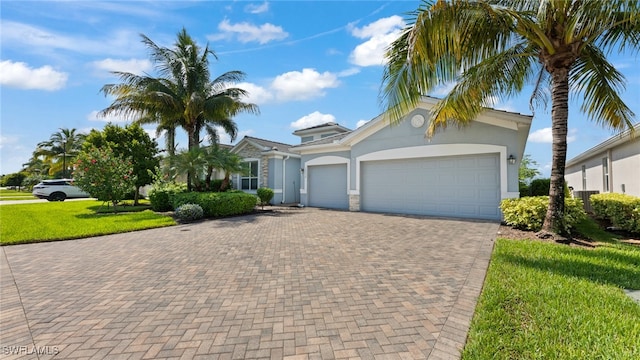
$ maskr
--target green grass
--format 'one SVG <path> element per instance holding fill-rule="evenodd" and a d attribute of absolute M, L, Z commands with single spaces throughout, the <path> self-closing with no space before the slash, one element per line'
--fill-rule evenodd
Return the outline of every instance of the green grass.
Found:
<path fill-rule="evenodd" d="M 4 245 L 80 238 L 174 225 L 175 221 L 169 217 L 157 214 L 149 210 L 135 212 L 105 213 L 97 213 L 96 210 L 107 209 L 101 202 L 92 200 L 84 201 L 62 202 L 53 202 L 26 204 L 4 205 L 0 206 L 0 244 Z M 133 206 L 126 209 L 132 210 Z"/>
<path fill-rule="evenodd" d="M 4 189 L 0 189 L 0 201 L 5 200 L 31 200 L 38 199 L 34 196 L 33 196 L 31 192 Z"/>
<path fill-rule="evenodd" d="M 623 289 L 640 289 L 640 247 L 617 243 L 616 239 L 589 221 L 580 225 L 578 230 L 592 239 L 600 242 L 595 249 L 568 246 L 548 242 L 524 241 L 501 239 L 497 240 L 482 294 L 479 300 L 462 359 L 640 359 L 640 306 L 623 293 Z"/>

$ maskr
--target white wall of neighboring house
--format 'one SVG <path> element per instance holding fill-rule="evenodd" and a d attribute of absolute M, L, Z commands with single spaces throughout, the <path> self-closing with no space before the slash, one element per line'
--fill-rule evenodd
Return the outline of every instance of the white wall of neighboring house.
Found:
<path fill-rule="evenodd" d="M 565 178 L 568 184 L 576 191 L 598 191 L 602 193 L 623 193 L 640 197 L 640 135 L 632 139 L 627 133 L 620 136 L 613 137 L 568 161 L 565 173 Z M 608 171 L 605 171 L 604 158 L 608 164 Z M 637 133 L 640 129 L 640 124 L 635 127 Z M 608 178 L 608 187 L 605 185 Z"/>

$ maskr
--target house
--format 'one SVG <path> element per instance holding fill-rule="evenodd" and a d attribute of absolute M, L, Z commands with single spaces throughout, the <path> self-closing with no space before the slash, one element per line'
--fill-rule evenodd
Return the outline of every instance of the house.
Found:
<path fill-rule="evenodd" d="M 533 117 L 510 112 L 487 109 L 466 127 L 460 129 L 451 127 L 439 132 L 430 139 L 424 137 L 429 111 L 436 105 L 437 99 L 424 97 L 416 109 L 407 114 L 400 123 L 392 125 L 383 113 L 354 131 L 334 126 L 335 134 L 322 137 L 322 132 L 328 129 L 327 125 L 296 131 L 297 135 L 315 137 L 286 150 L 299 154 L 302 174 L 299 202 L 308 206 L 360 211 L 501 220 L 499 204 L 502 199 L 518 197 L 518 170 Z M 259 154 L 269 154 L 267 150 Z"/>
<path fill-rule="evenodd" d="M 575 191 L 583 191 L 607 193 L 609 192 L 624 193 L 635 196 L 640 196 L 640 139 L 631 136 L 631 131 L 627 130 L 621 134 L 612 137 L 571 159 L 567 163 L 565 169 L 565 180 Z M 633 127 L 636 134 L 640 131 L 640 122 Z"/>
<path fill-rule="evenodd" d="M 268 187 L 274 191 L 274 197 L 271 202 L 272 204 L 299 203 L 301 156 L 291 151 L 292 145 L 267 140 L 249 136 L 245 136 L 230 151 L 244 158 L 248 170 L 243 174 L 234 174 L 232 180 L 234 188 L 251 193 L 256 193 L 259 187 Z"/>

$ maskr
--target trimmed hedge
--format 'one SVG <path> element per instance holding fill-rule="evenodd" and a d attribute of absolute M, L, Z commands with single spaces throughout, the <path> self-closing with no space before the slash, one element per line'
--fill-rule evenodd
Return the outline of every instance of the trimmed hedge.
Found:
<path fill-rule="evenodd" d="M 549 203 L 549 196 L 536 196 L 534 197 L 526 197 L 502 200 L 500 205 L 504 218 L 506 224 L 515 228 L 524 230 L 537 231 L 541 230 Z M 579 222 L 586 217 L 581 200 L 576 198 L 565 198 L 565 218 L 566 230 L 569 232 Z"/>
<path fill-rule="evenodd" d="M 187 204 L 198 204 L 203 210 L 205 217 L 218 217 L 245 214 L 253 212 L 257 203 L 257 196 L 239 191 L 232 191 L 219 193 L 211 192 L 191 192 L 174 194 L 171 198 L 171 202 L 174 209 L 176 209 L 182 205 Z"/>
<path fill-rule="evenodd" d="M 610 193 L 596 194 L 590 196 L 590 201 L 595 215 L 599 218 L 608 220 L 615 227 L 626 231 L 640 233 L 640 198 L 624 194 Z"/>
<path fill-rule="evenodd" d="M 148 194 L 149 199 L 151 204 L 152 210 L 157 211 L 170 211 L 175 209 L 171 203 L 171 199 L 173 195 L 186 192 L 187 188 L 186 184 L 182 183 L 174 183 L 170 182 L 166 183 L 159 182 L 153 184 Z"/>

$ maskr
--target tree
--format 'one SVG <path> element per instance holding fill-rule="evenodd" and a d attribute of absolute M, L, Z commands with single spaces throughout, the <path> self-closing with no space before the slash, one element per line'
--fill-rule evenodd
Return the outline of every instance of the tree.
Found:
<path fill-rule="evenodd" d="M 140 187 L 153 183 L 153 179 L 149 172 L 155 170 L 159 165 L 159 160 L 158 156 L 159 150 L 156 141 L 152 139 L 139 124 L 129 124 L 123 128 L 109 123 L 104 128 L 102 131 L 92 130 L 86 139 L 83 149 L 87 150 L 93 147 L 101 148 L 106 147 L 111 148 L 114 154 L 123 158 L 130 159 L 133 167 L 133 174 L 136 180 L 135 184 L 134 204 L 138 205 Z"/>
<path fill-rule="evenodd" d="M 13 173 L 3 176 L 2 181 L 2 186 L 15 187 L 17 187 L 19 191 L 21 186 L 24 180 L 27 176 L 27 174 L 23 172 L 19 172 L 17 173 Z"/>
<path fill-rule="evenodd" d="M 77 133 L 75 128 L 70 129 L 66 128 L 61 128 L 51 135 L 50 139 L 39 143 L 32 159 L 33 163 L 37 164 L 37 158 L 42 157 L 42 161 L 48 165 L 49 170 L 49 175 L 54 175 L 58 174 L 65 178 L 70 176 L 69 168 L 73 163 L 73 161 L 79 152 L 87 135 L 81 133 Z"/>
<path fill-rule="evenodd" d="M 532 160 L 530 154 L 525 154 L 522 159 L 520 164 L 519 171 L 519 181 L 525 184 L 529 185 L 534 178 L 541 175 L 540 171 L 535 167 L 539 165 L 535 160 Z"/>
<path fill-rule="evenodd" d="M 617 94 L 625 88 L 625 77 L 605 58 L 608 53 L 626 51 L 637 52 L 640 48 L 640 6 L 637 0 L 590 0 L 576 1 L 528 0 L 438 0 L 425 2 L 409 16 L 409 24 L 388 49 L 381 96 L 393 122 L 398 121 L 417 104 L 420 98 L 442 83 L 456 82 L 455 86 L 432 110 L 427 136 L 433 136 L 437 130 L 446 128 L 450 124 L 465 126 L 481 112 L 491 99 L 511 97 L 521 92 L 526 84 L 534 84 L 531 107 L 543 105 L 551 98 L 551 115 L 553 139 L 550 202 L 543 226 L 543 231 L 564 234 L 564 176 L 567 150 L 568 102 L 570 91 L 575 91 L 584 101 L 580 109 L 592 120 L 616 130 L 631 129 L 635 115 Z"/>
<path fill-rule="evenodd" d="M 212 161 L 214 168 L 222 170 L 226 173 L 220 187 L 220 191 L 222 192 L 226 191 L 229 187 L 230 183 L 230 175 L 234 173 L 238 173 L 242 174 L 247 173 L 246 163 L 245 165 L 243 158 L 237 154 L 233 153 L 228 149 L 217 149 L 212 158 Z"/>
<path fill-rule="evenodd" d="M 173 138 L 175 129 L 180 126 L 188 133 L 188 150 L 200 147 L 200 133 L 204 130 L 215 133 L 216 126 L 220 127 L 234 139 L 237 134 L 237 127 L 233 119 L 235 115 L 246 112 L 255 114 L 259 112 L 257 105 L 240 101 L 249 94 L 245 90 L 229 86 L 243 80 L 245 75 L 242 71 L 229 71 L 210 81 L 209 56 L 217 57 L 207 44 L 202 50 L 183 28 L 177 35 L 177 40 L 172 49 L 159 46 L 142 34 L 142 42 L 147 46 L 160 77 L 141 76 L 125 72 L 112 72 L 121 79 L 121 84 L 107 84 L 100 90 L 107 96 L 115 96 L 115 101 L 99 113 L 103 116 L 111 114 L 123 115 L 142 123 L 159 123 L 158 129 L 164 131 Z M 191 184 L 191 174 L 188 174 L 187 183 Z M 174 152 L 175 143 L 167 149 Z"/>
<path fill-rule="evenodd" d="M 178 174 L 191 174 L 191 178 L 192 182 L 187 182 L 187 190 L 190 191 L 194 189 L 200 192 L 203 188 L 202 184 L 204 175 L 208 164 L 206 153 L 203 148 L 196 147 L 192 149 L 186 149 L 179 152 L 175 157 L 173 161 L 173 170 Z"/>
<path fill-rule="evenodd" d="M 133 172 L 133 165 L 129 158 L 125 158 L 121 156 L 117 156 L 110 147 L 99 148 L 95 147 L 91 147 L 81 152 L 77 157 L 76 168 L 74 173 L 75 181 L 75 185 L 92 196 L 103 202 L 109 202 L 113 204 L 115 213 L 117 210 L 117 205 L 135 186 L 136 178 Z"/>

